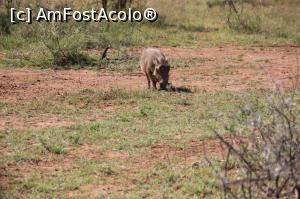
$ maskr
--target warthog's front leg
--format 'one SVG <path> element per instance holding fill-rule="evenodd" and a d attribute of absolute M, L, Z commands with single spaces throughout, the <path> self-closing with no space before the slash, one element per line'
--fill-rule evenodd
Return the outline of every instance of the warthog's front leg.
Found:
<path fill-rule="evenodd" d="M 151 81 L 153 88 L 155 88 L 157 91 L 157 85 L 156 87 L 157 81 L 154 75 L 151 73 L 150 76 Z"/>
<path fill-rule="evenodd" d="M 146 72 L 146 76 L 148 85 L 148 89 L 150 89 L 150 78 L 148 74 Z"/>

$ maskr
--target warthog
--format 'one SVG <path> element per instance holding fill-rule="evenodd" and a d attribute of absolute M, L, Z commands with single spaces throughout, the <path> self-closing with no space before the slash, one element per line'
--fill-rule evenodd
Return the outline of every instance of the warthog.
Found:
<path fill-rule="evenodd" d="M 141 56 L 140 65 L 142 72 L 146 74 L 148 85 L 149 90 L 151 86 L 150 83 L 151 80 L 152 85 L 156 90 L 157 88 L 156 84 L 159 83 L 159 88 L 165 91 L 168 84 L 169 78 L 170 65 L 169 67 L 168 61 L 164 54 L 163 54 L 161 50 L 154 48 L 148 48 L 143 51 L 143 52 Z"/>

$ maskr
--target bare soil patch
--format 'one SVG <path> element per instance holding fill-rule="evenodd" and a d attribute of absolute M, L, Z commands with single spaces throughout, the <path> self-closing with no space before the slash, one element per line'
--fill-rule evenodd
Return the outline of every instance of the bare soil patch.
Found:
<path fill-rule="evenodd" d="M 69 117 L 64 115 L 46 114 L 36 114 L 28 116 L 24 116 L 8 115 L 0 117 L 0 130 L 7 130 L 12 128 L 15 129 L 39 129 L 51 127 L 64 127 L 78 124 L 79 123 L 100 121 L 107 117 L 103 116 L 103 114 L 95 113 L 94 113 L 92 112 L 87 115 L 78 116 L 74 118 L 75 117 Z"/>
<path fill-rule="evenodd" d="M 133 88 L 140 87 L 139 82 L 141 75 L 131 75 L 125 76 L 109 74 L 102 71 L 82 70 L 64 70 L 60 71 L 48 70 L 15 69 L 14 69 L 2 69 L 0 72 L 0 100 L 9 101 L 36 100 L 52 95 L 60 95 L 66 92 L 75 92 L 84 89 L 98 89 L 121 88 Z"/>
<path fill-rule="evenodd" d="M 177 86 L 187 86 L 194 87 L 201 90 L 214 91 L 225 90 L 238 90 L 260 88 L 270 88 L 272 84 L 271 77 L 287 86 L 289 85 L 288 81 L 296 74 L 297 68 L 297 52 L 300 48 L 287 46 L 279 47 L 242 47 L 227 46 L 223 47 L 218 47 L 198 49 L 172 48 L 163 48 L 163 50 L 170 59 L 183 59 L 204 58 L 201 62 L 188 67 L 171 70 L 171 81 Z M 113 74 L 104 71 L 82 70 L 65 70 L 61 71 L 47 70 L 17 69 L 0 69 L 0 100 L 6 101 L 35 100 L 51 95 L 55 94 L 59 95 L 65 92 L 71 92 L 81 90 L 86 88 L 95 89 L 123 88 L 128 89 L 142 89 L 146 88 L 146 83 L 144 75 L 140 72 L 125 75 Z M 141 49 L 131 49 L 132 52 L 140 53 Z"/>
<path fill-rule="evenodd" d="M 300 49 L 299 47 L 291 47 L 287 46 L 281 47 L 232 47 L 223 47 L 207 48 L 198 50 L 194 49 L 186 49 L 168 48 L 164 50 L 171 57 L 182 59 L 189 57 L 200 58 L 205 58 L 202 62 L 197 64 L 195 67 L 183 68 L 174 71 L 172 80 L 174 79 L 176 85 L 179 84 L 196 88 L 202 90 L 211 92 L 224 90 L 237 91 L 252 89 L 273 88 L 274 81 L 284 88 L 288 88 L 292 86 L 292 80 L 297 73 L 298 68 L 300 64 L 297 58 L 297 54 Z"/>

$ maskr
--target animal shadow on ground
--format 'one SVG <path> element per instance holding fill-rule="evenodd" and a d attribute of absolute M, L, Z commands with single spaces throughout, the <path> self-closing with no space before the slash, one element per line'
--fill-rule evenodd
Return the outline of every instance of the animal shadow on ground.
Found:
<path fill-rule="evenodd" d="M 186 87 L 182 86 L 177 87 L 172 85 L 173 84 L 168 84 L 167 89 L 166 87 L 166 91 L 171 92 L 175 92 L 182 93 L 180 92 L 185 93 L 192 93 L 192 90 Z"/>

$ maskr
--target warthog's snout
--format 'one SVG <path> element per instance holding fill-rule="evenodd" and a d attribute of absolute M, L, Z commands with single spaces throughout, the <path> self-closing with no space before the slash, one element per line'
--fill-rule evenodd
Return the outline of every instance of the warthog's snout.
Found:
<path fill-rule="evenodd" d="M 160 90 L 167 90 L 167 88 L 168 82 L 160 82 L 159 86 L 160 84 Z"/>

